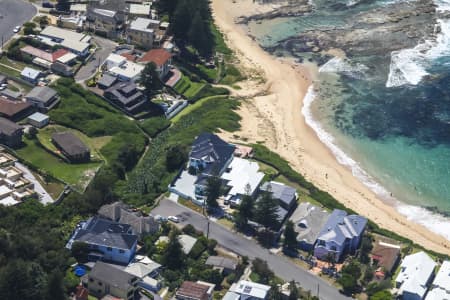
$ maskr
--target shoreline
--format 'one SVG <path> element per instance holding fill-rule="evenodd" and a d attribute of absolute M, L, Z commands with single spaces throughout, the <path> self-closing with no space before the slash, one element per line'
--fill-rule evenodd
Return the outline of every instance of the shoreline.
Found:
<path fill-rule="evenodd" d="M 247 70 L 260 70 L 266 80 L 263 84 L 252 82 L 242 84 L 242 90 L 236 91 L 236 95 L 252 99 L 243 101 L 241 108 L 238 112 L 242 118 L 240 132 L 232 134 L 225 133 L 221 135 L 229 140 L 253 142 L 263 142 L 270 149 L 279 154 L 289 162 L 294 169 L 319 188 L 330 193 L 345 206 L 367 217 L 382 227 L 403 236 L 428 249 L 450 255 L 450 241 L 419 224 L 409 220 L 392 206 L 388 205 L 358 179 L 354 176 L 349 168 L 339 163 L 329 148 L 320 141 L 316 133 L 306 122 L 302 113 L 303 101 L 309 87 L 314 81 L 313 74 L 318 70 L 309 70 L 303 65 L 292 64 L 272 56 L 266 52 L 253 40 L 248 35 L 244 28 L 235 22 L 242 15 L 254 13 L 260 5 L 254 4 L 252 0 L 212 0 L 212 8 L 215 22 L 224 34 L 230 48 L 236 52 L 242 66 Z M 240 140 L 235 138 L 239 135 Z"/>

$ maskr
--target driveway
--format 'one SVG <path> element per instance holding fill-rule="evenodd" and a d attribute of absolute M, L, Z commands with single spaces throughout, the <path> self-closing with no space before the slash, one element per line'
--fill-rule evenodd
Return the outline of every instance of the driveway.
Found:
<path fill-rule="evenodd" d="M 81 82 L 89 79 L 97 73 L 98 67 L 102 65 L 110 53 L 113 52 L 118 44 L 113 41 L 103 38 L 97 36 L 93 36 L 92 40 L 98 47 L 96 52 L 84 66 L 80 68 L 75 77 L 76 82 Z"/>
<path fill-rule="evenodd" d="M 303 288 L 311 291 L 313 296 L 319 294 L 319 299 L 333 300 L 350 299 L 342 294 L 334 287 L 327 282 L 303 269 L 297 266 L 285 258 L 271 253 L 266 249 L 263 248 L 253 240 L 245 238 L 211 221 L 209 228 L 210 238 L 217 240 L 220 245 L 233 251 L 242 256 L 247 256 L 251 259 L 258 257 L 266 261 L 275 274 L 286 281 L 296 280 Z M 166 217 L 170 215 L 180 215 L 181 220 L 180 225 L 192 224 L 198 230 L 206 232 L 208 220 L 205 217 L 193 211 L 170 200 L 163 199 L 160 203 L 152 212 L 155 215 L 159 214 Z"/>
<path fill-rule="evenodd" d="M 13 29 L 17 26 L 22 26 L 26 22 L 33 18 L 36 15 L 37 11 L 36 7 L 29 3 L 25 2 L 21 0 L 0 0 L 0 49 L 2 46 L 1 42 L 6 43 L 14 34 Z"/>

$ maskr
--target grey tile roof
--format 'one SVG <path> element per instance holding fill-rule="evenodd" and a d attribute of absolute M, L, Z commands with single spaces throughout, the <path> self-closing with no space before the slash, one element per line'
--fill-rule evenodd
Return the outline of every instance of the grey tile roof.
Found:
<path fill-rule="evenodd" d="M 224 141 L 214 134 L 208 133 L 202 133 L 197 137 L 192 146 L 192 149 L 190 153 L 190 157 L 203 160 L 209 163 L 207 168 L 202 172 L 208 174 L 212 174 L 219 171 L 224 167 L 227 162 L 234 154 L 235 146 L 232 145 Z"/>
<path fill-rule="evenodd" d="M 19 130 L 21 130 L 21 127 L 15 123 L 7 119 L 0 117 L 0 134 L 11 135 L 18 131 Z"/>
<path fill-rule="evenodd" d="M 343 245 L 346 239 L 351 239 L 355 237 L 360 236 L 363 232 L 367 224 L 367 219 L 361 216 L 357 215 L 351 215 L 347 216 L 347 214 L 344 210 L 335 209 L 331 214 L 321 231 L 318 238 L 322 240 L 329 241 L 333 241 L 339 245 Z"/>
<path fill-rule="evenodd" d="M 74 241 L 84 242 L 90 244 L 102 245 L 102 246 L 118 248 L 119 249 L 130 250 L 137 241 L 137 236 L 132 233 L 131 226 L 127 224 L 124 224 L 96 217 L 93 217 L 88 221 L 89 223 L 85 229 L 80 229 L 74 237 Z"/>
<path fill-rule="evenodd" d="M 77 136 L 70 132 L 60 132 L 52 134 L 52 140 L 61 148 L 67 153 L 72 156 L 74 156 L 88 152 L 89 152 L 89 149 Z"/>
<path fill-rule="evenodd" d="M 294 224 L 294 230 L 298 233 L 297 240 L 299 242 L 305 242 L 308 244 L 313 245 L 316 241 L 322 229 L 329 218 L 330 214 L 323 209 L 319 207 L 312 205 L 309 203 L 300 203 L 296 210 L 293 213 L 290 219 Z"/>
<path fill-rule="evenodd" d="M 26 98 L 31 98 L 34 100 L 40 101 L 40 102 L 44 103 L 44 104 L 48 102 L 56 96 L 57 96 L 57 92 L 51 88 L 44 86 L 42 87 L 38 86 L 34 88 L 26 95 Z"/>
<path fill-rule="evenodd" d="M 99 280 L 105 283 L 107 283 L 112 287 L 118 288 L 125 291 L 129 289 L 131 285 L 130 284 L 131 281 L 136 278 L 136 277 L 110 264 L 99 261 L 95 265 L 91 272 L 90 272 L 88 276 Z"/>
<path fill-rule="evenodd" d="M 6 89 L 2 91 L 1 90 L 0 94 L 8 98 L 14 99 L 18 99 L 22 97 L 22 93 L 21 92 L 17 92 L 9 89 Z"/>
<path fill-rule="evenodd" d="M 296 201 L 296 190 L 293 188 L 289 186 L 280 183 L 274 182 L 266 182 L 259 188 L 263 191 L 267 191 L 270 190 L 273 198 L 278 200 L 282 202 L 287 206 L 289 207 L 293 204 L 292 203 Z"/>
<path fill-rule="evenodd" d="M 108 88 L 114 84 L 117 80 L 117 77 L 106 73 L 104 74 L 103 74 L 99 81 L 97 82 L 99 86 L 100 85 L 104 86 Z"/>
<path fill-rule="evenodd" d="M 210 256 L 206 261 L 206 263 L 204 264 L 217 267 L 227 268 L 225 269 L 235 270 L 237 266 L 237 262 L 236 261 L 229 258 L 218 256 Z"/>

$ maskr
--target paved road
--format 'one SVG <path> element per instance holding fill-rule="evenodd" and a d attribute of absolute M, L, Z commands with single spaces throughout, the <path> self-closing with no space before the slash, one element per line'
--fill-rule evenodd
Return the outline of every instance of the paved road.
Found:
<path fill-rule="evenodd" d="M 96 74 L 98 68 L 106 59 L 109 54 L 114 50 L 118 43 L 113 42 L 113 41 L 96 36 L 93 36 L 93 41 L 98 47 L 96 52 L 89 61 L 89 62 L 80 69 L 75 76 L 76 82 L 81 82 L 89 79 Z"/>
<path fill-rule="evenodd" d="M 20 26 L 24 23 L 30 20 L 37 13 L 37 9 L 31 4 L 20 0 L 0 0 L 0 48 L 2 47 L 1 42 L 2 37 L 4 43 L 10 39 L 14 34 L 13 30 L 15 26 Z"/>
<path fill-rule="evenodd" d="M 327 282 L 303 269 L 302 269 L 286 259 L 277 255 L 271 254 L 268 250 L 263 248 L 253 241 L 236 234 L 213 222 L 210 222 L 210 237 L 217 240 L 219 244 L 243 256 L 247 256 L 252 259 L 258 257 L 266 261 L 270 267 L 278 276 L 287 281 L 296 280 L 304 289 L 310 289 L 313 295 L 317 295 L 318 290 L 320 299 L 332 300 L 351 299 L 341 294 L 338 290 Z M 159 206 L 152 211 L 153 214 L 165 216 L 174 215 L 181 215 L 182 221 L 180 225 L 191 224 L 199 230 L 206 232 L 207 226 L 207 221 L 205 217 L 193 211 L 170 200 L 162 200 Z"/>

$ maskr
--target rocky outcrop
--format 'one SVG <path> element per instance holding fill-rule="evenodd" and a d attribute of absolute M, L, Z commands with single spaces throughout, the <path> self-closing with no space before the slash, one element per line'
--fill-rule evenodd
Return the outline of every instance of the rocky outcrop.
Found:
<path fill-rule="evenodd" d="M 397 3 L 356 14 L 344 27 L 308 31 L 304 32 L 299 36 L 282 41 L 276 46 L 269 50 L 275 50 L 280 47 L 294 54 L 302 52 L 318 52 L 334 48 L 338 48 L 344 50 L 347 56 L 360 55 L 366 56 L 375 55 L 382 55 L 397 50 L 414 47 L 421 41 L 425 39 L 432 39 L 436 33 L 436 23 L 437 18 L 435 6 L 431 0 L 421 0 L 414 2 L 409 2 Z"/>
<path fill-rule="evenodd" d="M 251 21 L 265 20 L 270 19 L 281 17 L 287 17 L 300 16 L 311 12 L 313 8 L 309 3 L 308 0 L 295 0 L 285 1 L 269 0 L 262 3 L 276 3 L 281 5 L 278 7 L 274 7 L 274 9 L 270 11 L 265 13 L 257 14 L 250 16 L 243 16 L 237 19 L 237 23 L 242 24 L 247 24 Z"/>

